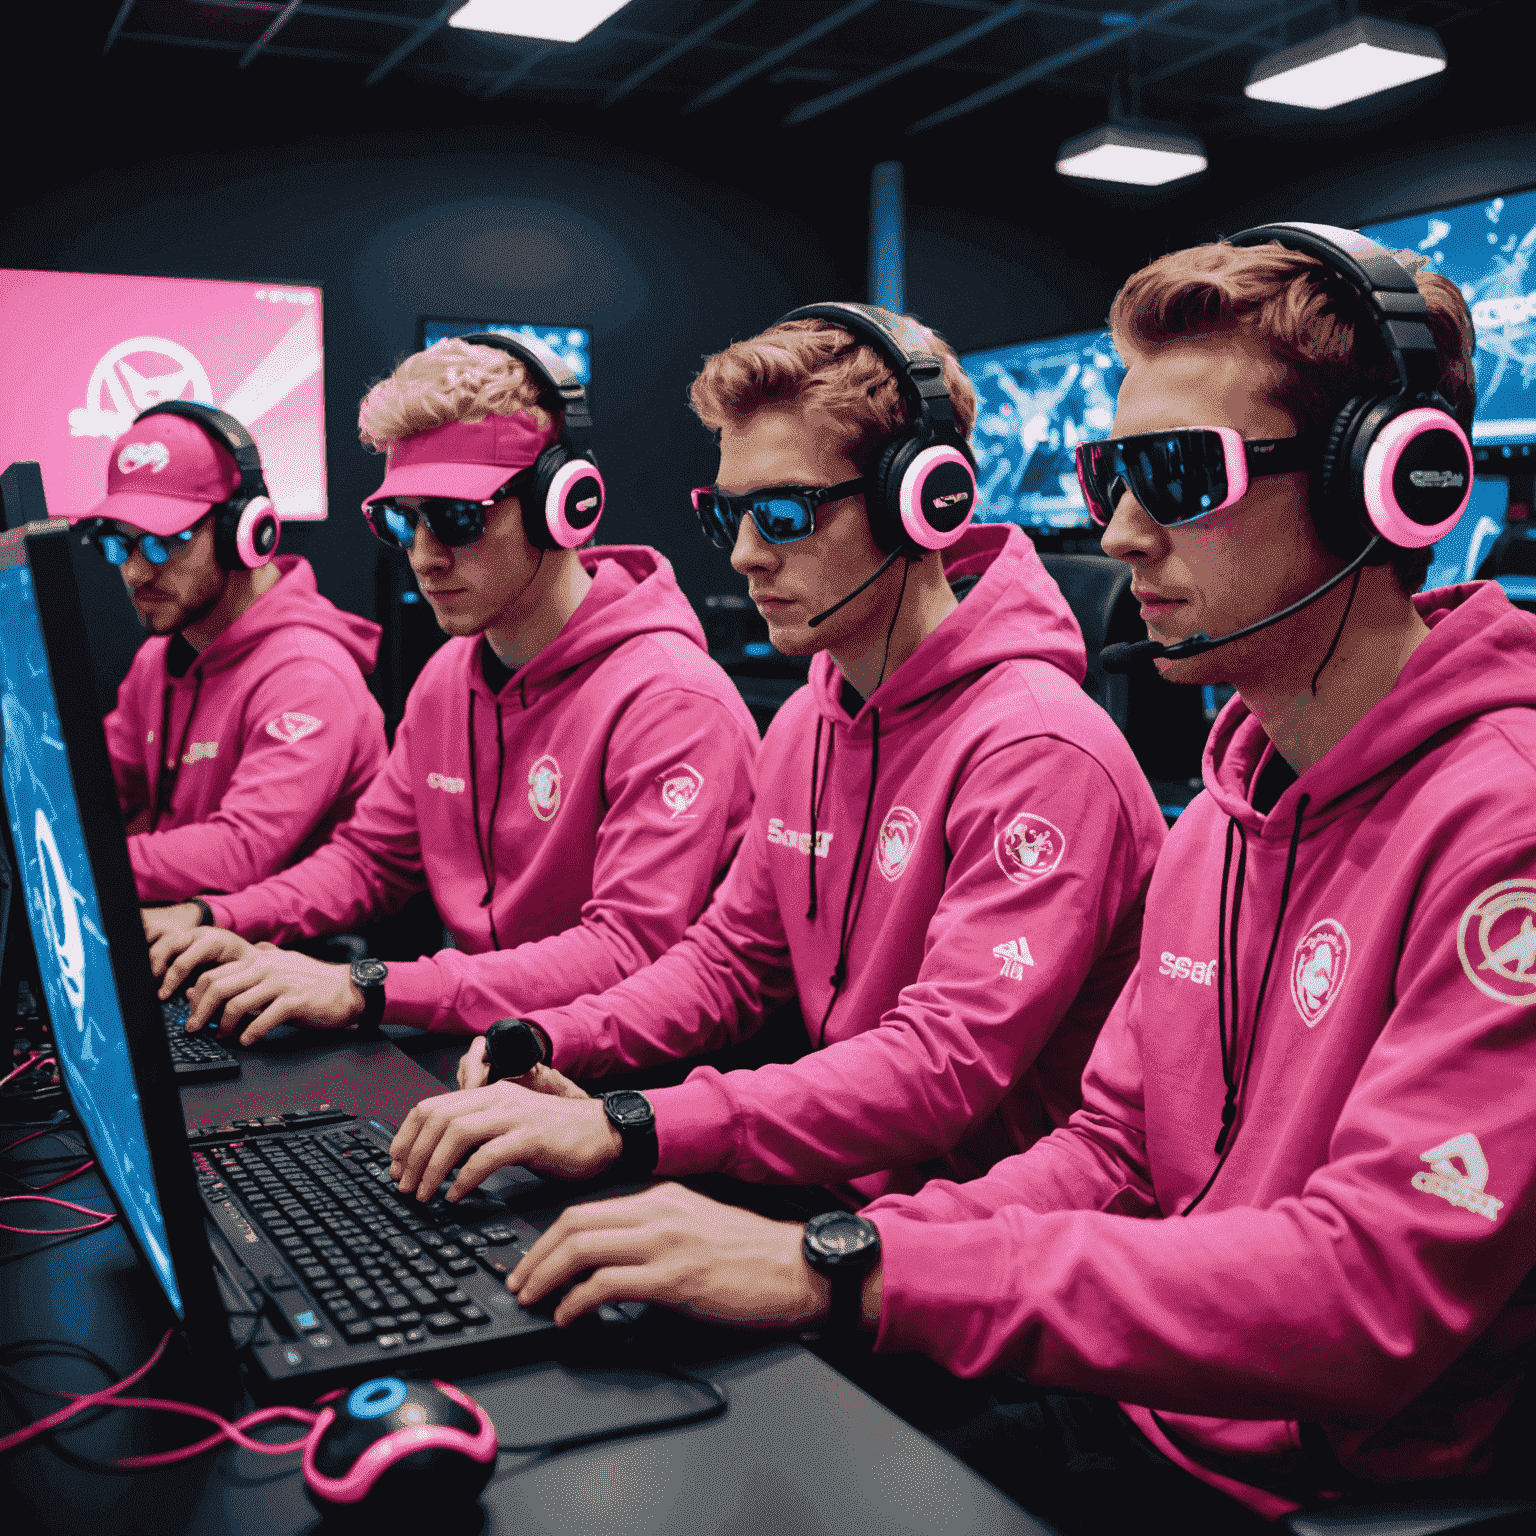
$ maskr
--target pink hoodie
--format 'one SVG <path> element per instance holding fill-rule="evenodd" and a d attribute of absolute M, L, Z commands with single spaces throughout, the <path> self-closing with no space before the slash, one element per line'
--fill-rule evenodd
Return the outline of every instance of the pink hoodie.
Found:
<path fill-rule="evenodd" d="M 387 756 L 382 716 L 363 679 L 376 661 L 379 626 L 337 609 L 318 593 L 312 568 L 300 557 L 279 558 L 282 577 L 175 678 L 166 671 L 170 637 L 149 638 L 139 649 L 104 725 L 139 894 L 145 902 L 176 902 L 201 893 L 240 890 L 306 856 L 346 820 Z M 156 818 L 157 794 L 170 800 Z"/>
<path fill-rule="evenodd" d="M 850 717 L 842 702 L 842 676 L 825 653 L 814 660 L 810 683 L 781 709 L 764 742 L 756 807 L 743 849 L 709 912 L 667 956 L 614 990 L 537 1018 L 554 1040 L 556 1065 L 572 1075 L 597 1075 L 700 1052 L 752 1033 L 769 1007 L 797 992 L 813 1042 L 827 1045 L 796 1063 L 725 1075 L 700 1067 L 681 1086 L 653 1091 L 663 1175 L 719 1170 L 764 1183 L 853 1181 L 864 1196 L 920 1186 L 931 1158 L 971 1177 L 1066 1119 L 1079 1102 L 1079 1075 L 1100 1025 L 1135 960 L 1144 891 L 1165 830 L 1150 790 L 1119 731 L 1080 689 L 1086 659 L 1072 613 L 1017 527 L 975 527 L 946 554 L 948 576 L 980 575 L 963 602 Z"/>
<path fill-rule="evenodd" d="M 883 1238 L 884 1284 L 879 1349 L 923 1351 L 964 1377 L 1011 1366 L 1039 1384 L 1114 1395 L 1165 1454 L 1271 1519 L 1348 1480 L 1339 1470 L 1386 1482 L 1480 1470 L 1536 1340 L 1536 1291 L 1526 1282 L 1536 1247 L 1536 1139 L 1531 1132 L 1536 1059 L 1536 620 L 1514 609 L 1494 583 L 1423 593 L 1415 604 L 1432 628 L 1391 692 L 1263 815 L 1249 804 L 1251 786 L 1273 748 L 1239 697 L 1222 712 L 1207 748 L 1204 793 L 1179 820 L 1151 881 L 1137 973 L 1107 1023 L 1084 1078 L 1084 1106 L 1067 1127 L 968 1186 L 940 1182 L 869 1208 Z M 1226 1162 L 1196 1213 L 1176 1220 L 1212 1176 L 1225 1092 L 1218 1029 L 1222 885 L 1229 931 L 1236 926 L 1238 1119 Z M 1255 1035 L 1254 1008 L 1273 943 L 1274 961 Z"/>
<path fill-rule="evenodd" d="M 602 546 L 581 553 L 594 585 L 556 638 L 494 695 L 483 678 L 481 639 L 453 639 L 435 655 L 413 687 L 385 769 L 331 842 L 296 868 L 236 896 L 209 903 L 216 921 L 252 939 L 290 940 L 346 929 L 428 887 L 457 947 L 416 962 L 389 965 L 385 1021 L 449 1032 L 484 1031 L 491 1022 L 610 987 L 666 950 L 705 906 L 737 847 L 750 810 L 757 731 L 732 682 L 707 655 L 702 631 L 663 557 L 646 547 Z"/>

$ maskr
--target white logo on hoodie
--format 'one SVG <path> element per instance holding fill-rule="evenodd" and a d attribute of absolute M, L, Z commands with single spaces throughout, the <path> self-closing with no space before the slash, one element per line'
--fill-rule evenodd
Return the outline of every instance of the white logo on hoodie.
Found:
<path fill-rule="evenodd" d="M 685 762 L 679 762 L 655 776 L 661 786 L 660 793 L 663 805 L 670 813 L 671 819 L 696 819 L 688 813 L 702 791 L 705 776 Z"/>
<path fill-rule="evenodd" d="M 921 830 L 921 819 L 913 810 L 900 804 L 891 808 L 880 829 L 876 843 L 875 854 L 877 866 L 885 880 L 894 882 L 904 871 Z"/>
<path fill-rule="evenodd" d="M 1027 939 L 1022 936 L 1016 940 L 1009 940 L 993 948 L 992 955 L 1002 961 L 1000 974 L 1004 979 L 1023 980 L 1025 966 L 1033 967 L 1036 963 L 1028 946 Z"/>
<path fill-rule="evenodd" d="M 1484 994 L 1499 1001 L 1520 1005 L 1536 1000 L 1536 892 L 1536 878 L 1513 878 L 1495 883 L 1474 899 L 1463 913 L 1457 935 L 1458 952 L 1466 977 Z"/>
<path fill-rule="evenodd" d="M 1310 1029 L 1320 1022 L 1343 987 L 1350 954 L 1350 938 L 1341 923 L 1331 918 L 1315 922 L 1296 946 L 1291 969 L 1291 995 L 1303 1022 Z"/>
<path fill-rule="evenodd" d="M 1032 813 L 1018 813 L 997 835 L 994 844 L 995 857 L 999 867 L 1009 880 L 1022 886 L 1055 872 L 1065 854 L 1065 839 L 1060 830 L 1046 819 Z"/>
<path fill-rule="evenodd" d="M 1454 1206 L 1466 1209 L 1494 1222 L 1504 1202 L 1484 1192 L 1490 1168 L 1476 1136 L 1466 1131 L 1421 1154 L 1421 1160 L 1430 1163 L 1430 1171 L 1416 1171 L 1412 1177 L 1413 1188 L 1447 1199 Z"/>
<path fill-rule="evenodd" d="M 554 757 L 546 754 L 535 761 L 529 771 L 528 778 L 529 789 L 528 796 L 530 806 L 541 821 L 550 821 L 559 810 L 563 777 L 558 763 Z"/>
<path fill-rule="evenodd" d="M 267 733 L 274 738 L 291 745 L 323 728 L 324 721 L 309 714 L 293 711 L 285 711 L 267 723 L 265 728 Z"/>

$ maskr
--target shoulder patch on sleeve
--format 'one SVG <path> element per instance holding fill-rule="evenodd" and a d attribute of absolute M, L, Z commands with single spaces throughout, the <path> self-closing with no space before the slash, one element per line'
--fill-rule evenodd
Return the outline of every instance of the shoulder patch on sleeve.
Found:
<path fill-rule="evenodd" d="M 1458 955 L 1467 978 L 1485 995 L 1508 1004 L 1526 1005 L 1536 1001 L 1536 878 L 1514 878 L 1496 882 L 1478 895 L 1463 912 L 1457 934 Z"/>
<path fill-rule="evenodd" d="M 323 729 L 325 722 L 317 717 L 297 711 L 285 711 L 268 721 L 265 727 L 267 734 L 280 741 L 292 744 Z"/>
<path fill-rule="evenodd" d="M 1051 874 L 1058 868 L 1065 852 L 1065 839 L 1059 828 L 1041 816 L 1028 812 L 1019 812 L 997 834 L 994 843 L 995 858 L 1005 877 L 1017 884 L 1026 885 Z"/>

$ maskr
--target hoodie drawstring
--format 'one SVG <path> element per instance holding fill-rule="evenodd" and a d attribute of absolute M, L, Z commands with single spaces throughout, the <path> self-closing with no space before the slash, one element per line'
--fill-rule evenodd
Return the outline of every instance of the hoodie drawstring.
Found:
<path fill-rule="evenodd" d="M 180 739 L 174 755 L 169 762 L 162 761 L 156 780 L 155 806 L 149 829 L 153 833 L 163 815 L 169 812 L 179 774 L 179 768 L 185 755 L 192 725 L 199 699 L 203 677 L 202 668 L 197 668 L 195 675 L 192 699 Z M 173 686 L 167 685 L 163 697 L 160 745 L 162 753 L 168 741 L 173 702 Z"/>
<path fill-rule="evenodd" d="M 1229 818 L 1219 914 L 1218 975 L 1218 1021 L 1225 1092 L 1220 1129 L 1214 1149 L 1219 1159 L 1205 1185 L 1181 1214 L 1186 1216 L 1206 1197 L 1234 1145 L 1239 1106 L 1248 1078 L 1255 1049 L 1259 1023 L 1289 901 L 1303 820 L 1311 797 L 1304 794 L 1299 797 L 1288 848 L 1279 908 L 1257 995 L 1248 1044 L 1240 1073 L 1236 1064 L 1239 1021 L 1238 966 L 1238 926 L 1246 866 L 1247 843 L 1246 830 L 1233 818 Z M 1230 931 L 1226 923 L 1228 876 L 1231 868 L 1234 831 L 1241 841 L 1232 906 Z M 1229 1037 L 1225 1008 L 1227 972 L 1231 971 L 1231 1028 Z"/>
<path fill-rule="evenodd" d="M 502 793 L 505 761 L 505 741 L 502 729 L 502 712 L 500 702 L 496 702 L 496 722 L 498 741 L 498 765 L 495 791 L 483 840 L 480 826 L 475 719 L 476 696 L 472 686 L 469 695 L 469 718 L 468 723 L 472 816 L 477 851 L 486 885 L 480 906 L 489 909 L 494 895 L 496 880 L 493 845 L 494 824 Z M 488 910 L 492 950 L 500 949 L 493 913 Z"/>
<path fill-rule="evenodd" d="M 813 759 L 810 798 L 809 822 L 810 826 L 809 837 L 810 842 L 808 878 L 809 884 L 809 900 L 806 915 L 807 921 L 814 921 L 818 911 L 816 870 L 818 774 L 823 723 L 822 718 L 818 714 L 813 750 Z"/>
<path fill-rule="evenodd" d="M 838 958 L 829 982 L 832 992 L 820 1023 L 817 1046 L 823 1048 L 830 1013 L 847 979 L 849 950 L 852 928 L 857 919 L 854 901 L 877 785 L 879 762 L 880 726 L 878 709 L 870 709 L 872 735 L 870 777 L 860 834 L 853 863 L 841 921 Z M 811 855 L 814 863 L 814 840 Z M 858 905 L 862 907 L 862 892 Z"/>

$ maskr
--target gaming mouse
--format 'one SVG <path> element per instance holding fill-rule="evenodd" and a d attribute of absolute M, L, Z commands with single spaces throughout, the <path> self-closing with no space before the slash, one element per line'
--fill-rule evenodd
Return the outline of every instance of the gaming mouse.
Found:
<path fill-rule="evenodd" d="M 331 1521 L 368 1523 L 375 1530 L 399 1530 L 409 1518 L 420 1517 L 440 1528 L 445 1515 L 471 1507 L 493 1475 L 498 1454 L 496 1427 L 476 1402 L 451 1384 L 382 1377 L 364 1383 L 325 1407 L 307 1439 L 302 1461 L 306 1492 L 317 1509 Z"/>

